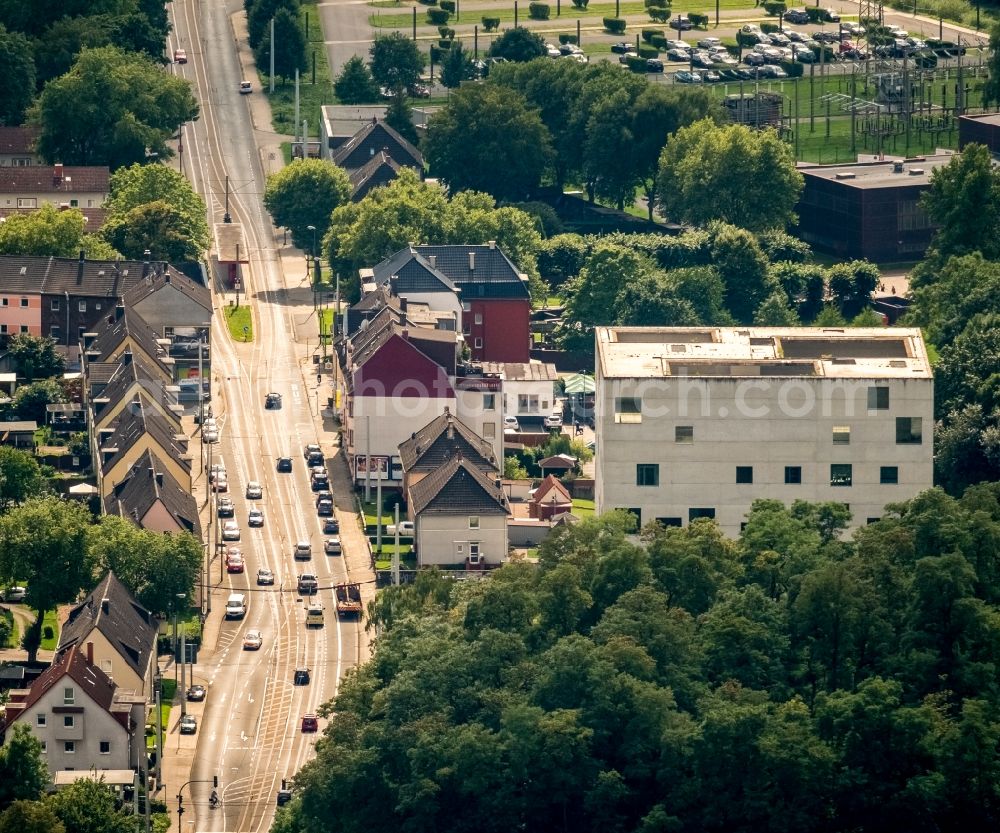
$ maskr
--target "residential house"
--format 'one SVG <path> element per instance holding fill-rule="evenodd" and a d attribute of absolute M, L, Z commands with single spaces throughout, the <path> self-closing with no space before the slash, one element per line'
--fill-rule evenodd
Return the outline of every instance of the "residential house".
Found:
<path fill-rule="evenodd" d="M 905 501 L 933 485 L 933 374 L 920 330 L 907 328 L 727 328 L 609 327 L 597 329 L 595 509 L 599 514 L 619 507 L 633 512 L 639 521 L 678 526 L 698 518 L 714 518 L 728 536 L 738 535 L 754 500 L 838 502 L 850 508 L 852 528 L 880 518 L 887 504 Z"/>
<path fill-rule="evenodd" d="M 85 651 L 91 658 L 91 663 L 107 676 L 123 691 L 149 695 L 153 690 L 153 682 L 156 671 L 156 648 L 158 625 L 154 616 L 137 602 L 113 572 L 109 571 L 92 591 L 78 604 L 72 608 L 62 629 L 56 652 L 57 660 L 73 650 Z"/>
<path fill-rule="evenodd" d="M 414 540 L 419 565 L 463 565 L 468 567 L 497 566 L 508 559 L 507 523 L 510 512 L 506 496 L 497 477 L 482 471 L 470 461 L 456 455 L 410 486 L 407 492 L 408 513 L 415 525 Z"/>
<path fill-rule="evenodd" d="M 558 375 L 554 364 L 535 361 L 528 362 L 483 362 L 483 371 L 499 374 L 503 381 L 503 413 L 505 418 L 512 417 L 516 418 L 520 427 L 526 430 L 547 430 L 543 425 L 544 418 L 552 414 L 556 404 L 555 385 Z"/>
<path fill-rule="evenodd" d="M 147 365 L 167 381 L 173 381 L 175 361 L 169 354 L 169 340 L 158 335 L 135 310 L 119 304 L 105 318 L 97 335 L 86 333 L 82 345 L 85 370 L 92 363 L 121 363 L 124 354 L 139 355 Z"/>
<path fill-rule="evenodd" d="M 123 295 L 124 307 L 132 308 L 161 338 L 170 339 L 169 353 L 178 367 L 177 378 L 186 378 L 198 369 L 199 360 L 206 376 L 210 363 L 210 338 L 213 309 L 211 291 L 205 286 L 170 268 L 163 270 L 151 271 Z M 199 341 L 205 342 L 199 358 Z"/>
<path fill-rule="evenodd" d="M 145 753 L 144 706 L 129 699 L 116 700 L 117 687 L 113 680 L 90 660 L 89 651 L 75 646 L 62 654 L 28 689 L 10 691 L 2 729 L 6 732 L 19 724 L 26 725 L 41 743 L 44 758 L 51 774 L 71 770 L 123 770 L 137 767 Z"/>
<path fill-rule="evenodd" d="M 58 163 L 51 166 L 44 165 L 12 166 L 0 167 L 0 208 L 36 209 L 45 203 L 61 206 L 84 209 L 101 207 L 109 196 L 110 169 L 106 166 L 66 166 Z"/>
<path fill-rule="evenodd" d="M 332 161 L 336 150 L 349 141 L 374 121 L 383 125 L 387 109 L 384 105 L 325 105 L 321 107 L 320 130 L 320 157 Z M 414 108 L 411 112 L 412 121 L 419 132 L 425 129 L 430 116 L 441 108 L 435 106 L 422 108 Z"/>
<path fill-rule="evenodd" d="M 551 521 L 572 511 L 572 497 L 567 488 L 555 475 L 549 474 L 544 478 L 542 482 L 531 494 L 529 501 L 529 514 L 531 518 L 540 520 Z"/>
<path fill-rule="evenodd" d="M 26 450 L 35 450 L 35 439 L 34 435 L 38 428 L 37 422 L 33 420 L 21 421 L 0 422 L 0 444 Z"/>
<path fill-rule="evenodd" d="M 876 262 L 916 261 L 922 258 L 936 229 L 919 200 L 929 187 L 932 172 L 948 163 L 953 157 L 952 152 L 925 157 L 828 165 L 799 164 L 798 169 L 805 181 L 797 210 L 799 217 L 798 236 L 815 248 L 833 254 L 842 259 L 866 258 Z"/>
<path fill-rule="evenodd" d="M 496 453 L 495 447 L 478 433 L 457 418 L 450 410 L 446 411 L 415 432 L 399 446 L 399 457 L 403 472 L 403 489 L 404 493 L 426 476 L 451 459 L 457 457 L 462 457 L 481 471 L 495 477 L 500 471 L 501 458 Z"/>
<path fill-rule="evenodd" d="M 191 492 L 183 488 L 153 451 L 148 449 L 143 452 L 123 479 L 116 483 L 104 500 L 104 512 L 109 515 L 117 515 L 130 521 L 140 528 L 163 533 L 189 532 L 200 539 L 202 534 L 197 503 Z"/>
<path fill-rule="evenodd" d="M 98 475 L 98 487 L 101 498 L 106 499 L 120 482 L 127 477 L 136 463 L 147 450 L 153 452 L 180 487 L 190 492 L 192 488 L 191 457 L 187 448 L 187 437 L 179 432 L 176 425 L 140 399 L 123 410 L 113 427 L 96 432 L 93 438 L 95 449 L 94 460 Z"/>
<path fill-rule="evenodd" d="M 348 177 L 351 187 L 351 200 L 356 203 L 363 199 L 375 188 L 387 185 L 397 178 L 398 172 L 403 166 L 397 162 L 385 150 L 376 152 L 362 167 L 348 171 Z"/>
<path fill-rule="evenodd" d="M 394 179 L 399 169 L 405 165 L 423 173 L 424 161 L 419 150 L 384 121 L 374 117 L 366 123 L 355 133 L 331 151 L 331 161 L 347 171 L 352 185 L 351 201 L 359 201 L 374 187 L 386 184 Z"/>
<path fill-rule="evenodd" d="M 36 151 L 36 143 L 41 129 L 33 126 L 21 125 L 23 126 L 0 126 L 0 167 L 23 167 L 41 164 L 41 160 Z"/>
<path fill-rule="evenodd" d="M 125 352 L 119 358 L 117 364 L 107 363 L 115 368 L 109 379 L 100 383 L 99 391 L 95 391 L 85 380 L 84 393 L 93 433 L 110 433 L 123 410 L 139 403 L 158 413 L 171 424 L 175 433 L 181 432 L 180 408 L 173 400 L 173 396 L 167 389 L 167 381 L 155 364 L 148 361 L 141 352 Z"/>

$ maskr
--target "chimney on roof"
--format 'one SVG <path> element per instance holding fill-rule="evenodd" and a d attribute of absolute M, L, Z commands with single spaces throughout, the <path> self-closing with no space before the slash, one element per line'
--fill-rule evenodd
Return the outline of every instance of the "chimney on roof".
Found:
<path fill-rule="evenodd" d="M 495 487 L 499 490 L 502 489 L 502 480 L 498 477 L 494 479 L 494 483 Z"/>
<path fill-rule="evenodd" d="M 454 439 L 454 425 L 450 415 L 447 415 L 448 418 L 447 423 L 447 427 L 446 436 L 449 441 Z"/>
<path fill-rule="evenodd" d="M 120 363 L 123 367 L 131 364 L 133 359 L 131 351 L 126 351 L 121 355 L 120 359 Z"/>
<path fill-rule="evenodd" d="M 53 167 L 53 187 L 58 188 L 62 187 L 63 179 L 63 163 L 55 163 Z"/>
<path fill-rule="evenodd" d="M 86 253 L 84 249 L 80 249 L 79 252 L 79 261 L 82 265 L 85 261 Z"/>
<path fill-rule="evenodd" d="M 158 471 L 159 472 L 155 472 L 155 479 L 158 486 L 163 487 L 163 480 L 164 476 L 163 473 Z"/>
<path fill-rule="evenodd" d="M 408 329 L 404 328 L 401 332 L 401 336 L 404 340 L 408 341 L 409 339 L 409 333 Z"/>
<path fill-rule="evenodd" d="M 108 597 L 104 597 L 101 603 L 102 611 L 105 615 L 110 613 L 110 600 Z"/>
<path fill-rule="evenodd" d="M 428 261 L 431 267 L 432 268 L 436 268 L 436 255 L 428 255 Z"/>
<path fill-rule="evenodd" d="M 146 277 L 149 271 L 151 253 L 149 249 L 145 249 L 144 252 L 144 256 L 142 277 Z"/>
<path fill-rule="evenodd" d="M 86 655 L 88 664 L 93 665 L 94 663 L 94 647 L 92 641 L 88 641 L 86 644 Z"/>
<path fill-rule="evenodd" d="M 408 306 L 406 296 L 398 298 L 401 313 L 406 314 Z"/>
<path fill-rule="evenodd" d="M 488 242 L 488 246 L 490 250 L 495 250 L 496 248 L 496 241 L 494 240 L 489 240 Z"/>
<path fill-rule="evenodd" d="M 470 271 L 474 271 L 475 267 L 475 251 L 468 251 L 469 269 Z"/>

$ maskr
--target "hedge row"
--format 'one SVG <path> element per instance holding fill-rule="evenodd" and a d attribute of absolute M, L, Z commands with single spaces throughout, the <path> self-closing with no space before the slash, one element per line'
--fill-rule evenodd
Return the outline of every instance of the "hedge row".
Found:
<path fill-rule="evenodd" d="M 529 5 L 529 18 L 536 20 L 548 20 L 550 16 L 550 7 L 548 4 L 540 2 L 531 2 Z"/>
<path fill-rule="evenodd" d="M 621 34 L 625 32 L 626 28 L 626 21 L 624 18 L 608 17 L 603 17 L 603 23 L 605 30 L 612 34 Z"/>

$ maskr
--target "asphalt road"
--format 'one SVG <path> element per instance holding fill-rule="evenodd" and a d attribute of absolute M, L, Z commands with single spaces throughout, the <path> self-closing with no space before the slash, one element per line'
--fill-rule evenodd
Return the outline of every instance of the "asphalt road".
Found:
<path fill-rule="evenodd" d="M 317 5 L 325 37 L 329 64 L 332 78 L 336 78 L 345 63 L 355 54 L 367 60 L 374 34 L 368 22 L 372 9 L 365 0 L 327 0 Z"/>
<path fill-rule="evenodd" d="M 300 718 L 334 696 L 344 671 L 357 663 L 362 642 L 359 622 L 339 622 L 334 611 L 332 586 L 347 577 L 342 558 L 325 556 L 302 448 L 319 440 L 310 409 L 317 401 L 303 374 L 306 348 L 295 340 L 295 313 L 310 305 L 311 296 L 285 284 L 270 220 L 261 205 L 264 177 L 246 97 L 237 94 L 241 73 L 229 17 L 240 5 L 184 0 L 173 3 L 174 29 L 169 46 L 184 45 L 190 62 L 171 68 L 194 83 L 201 105 L 201 118 L 183 129 L 183 168 L 208 203 L 211 222 L 221 222 L 226 203 L 226 178 L 229 182 L 228 206 L 234 222 L 242 223 L 250 261 L 243 269 L 245 294 L 254 299 L 254 343 L 232 343 L 221 308 L 233 297 L 216 290 L 212 341 L 214 389 L 213 402 L 222 441 L 213 447 L 214 462 L 224 461 L 241 531 L 246 573 L 225 575 L 219 558 L 212 562 L 213 621 L 220 620 L 229 591 L 245 592 L 250 600 L 246 619 L 220 622 L 216 646 L 207 645 L 198 665 L 208 682 L 208 696 L 200 722 L 186 826 L 202 831 L 260 831 L 269 828 L 281 779 L 292 776 L 311 754 L 317 735 L 300 733 Z M 304 629 L 304 602 L 295 591 L 297 573 L 307 571 L 317 574 L 327 615 L 324 629 Z M 260 529 L 248 529 L 245 490 L 250 479 L 263 483 L 265 526 Z M 265 644 L 260 651 L 243 651 L 242 638 L 248 629 L 262 630 Z M 292 560 L 293 543 L 311 539 L 314 554 L 309 564 Z M 257 588 L 254 580 L 259 566 L 275 573 L 275 587 Z M 310 686 L 292 685 L 294 668 L 309 667 L 312 677 Z M 219 777 L 222 807 L 208 808 L 212 777 Z M 272 390 L 282 393 L 283 408 L 264 410 L 264 394 Z M 277 473 L 275 463 L 279 456 L 293 457 L 293 473 Z M 194 491 L 199 501 L 211 500 L 203 472 Z"/>

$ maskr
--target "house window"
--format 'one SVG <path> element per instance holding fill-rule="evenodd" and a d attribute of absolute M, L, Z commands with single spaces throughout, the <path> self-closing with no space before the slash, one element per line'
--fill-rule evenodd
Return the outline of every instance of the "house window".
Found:
<path fill-rule="evenodd" d="M 5 306 L 9 306 L 9 299 L 5 297 L 3 298 L 2 299 L 2 306 L 7 307 Z"/>
<path fill-rule="evenodd" d="M 867 389 L 867 406 L 869 411 L 885 410 L 889 410 L 889 388 L 884 386 L 872 386 Z"/>
<path fill-rule="evenodd" d="M 71 199 L 70 202 L 70 207 L 79 207 L 79 203 L 78 199 Z"/>
<path fill-rule="evenodd" d="M 868 517 L 865 522 L 869 525 L 879 522 L 881 520 L 880 517 Z"/>
<path fill-rule="evenodd" d="M 17 208 L 21 209 L 28 208 L 37 208 L 37 198 L 17 198 Z"/>
<path fill-rule="evenodd" d="M 848 487 L 852 486 L 853 473 L 851 464 L 831 464 L 830 471 L 830 486 L 843 486 Z"/>
<path fill-rule="evenodd" d="M 894 466 L 882 466 L 880 469 L 880 484 L 889 485 L 898 485 L 898 467 Z"/>
<path fill-rule="evenodd" d="M 78 302 L 78 311 L 84 314 L 87 310 L 87 303 L 84 299 Z"/>
<path fill-rule="evenodd" d="M 477 349 L 481 349 L 483 346 L 483 342 L 482 338 L 478 337 L 476 337 L 474 341 L 474 347 Z"/>
<path fill-rule="evenodd" d="M 20 328 L 19 332 L 25 334 L 29 333 L 29 329 L 28 325 L 21 325 Z"/>
<path fill-rule="evenodd" d="M 922 418 L 918 417 L 900 417 L 896 419 L 896 444 L 922 444 Z"/>
<path fill-rule="evenodd" d="M 832 440 L 833 444 L 841 444 L 845 445 L 850 444 L 850 426 L 834 426 L 832 430 Z"/>
<path fill-rule="evenodd" d="M 636 469 L 636 485 L 642 487 L 650 486 L 655 487 L 659 485 L 659 464 L 637 464 Z"/>
<path fill-rule="evenodd" d="M 68 754 L 75 754 L 75 741 L 64 741 L 64 752 Z"/>
<path fill-rule="evenodd" d="M 662 527 L 682 527 L 682 517 L 659 517 L 655 519 Z"/>
<path fill-rule="evenodd" d="M 469 516 L 469 529 L 480 529 L 480 516 Z"/>
<path fill-rule="evenodd" d="M 689 522 L 701 518 L 705 518 L 714 519 L 717 511 L 713 508 L 690 508 L 688 513 L 689 517 Z"/>
<path fill-rule="evenodd" d="M 802 484 L 802 470 L 800 466 L 785 466 L 784 482 L 787 484 Z"/>
<path fill-rule="evenodd" d="M 60 300 L 57 298 L 53 298 L 51 301 L 51 311 L 60 311 Z"/>
<path fill-rule="evenodd" d="M 483 323 L 482 314 L 480 313 L 475 313 L 475 318 L 474 322 L 476 325 L 480 325 Z"/>
<path fill-rule="evenodd" d="M 637 397 L 622 397 L 620 398 L 615 398 L 615 412 L 614 419 L 615 423 L 624 424 L 634 424 L 642 422 L 641 402 L 641 398 Z"/>
<path fill-rule="evenodd" d="M 484 394 L 483 404 L 484 410 L 489 411 L 495 410 L 496 406 L 496 395 L 492 393 Z"/>
<path fill-rule="evenodd" d="M 25 308 L 29 307 L 29 302 L 28 298 L 23 297 L 21 298 L 20 299 L 20 307 Z"/>
<path fill-rule="evenodd" d="M 45 741 L 41 741 L 40 743 L 41 747 L 41 751 L 43 754 L 47 754 L 47 742 Z"/>
<path fill-rule="evenodd" d="M 736 484 L 753 484 L 753 466 L 736 466 Z"/>
<path fill-rule="evenodd" d="M 693 443 L 693 426 L 675 426 L 675 443 L 688 444 Z"/>
<path fill-rule="evenodd" d="M 8 325 L 6 324 L 0 324 L 0 334 L 7 334 L 8 332 Z"/>
<path fill-rule="evenodd" d="M 60 326 L 56 325 L 50 325 L 50 336 L 54 341 L 59 341 L 61 334 L 61 330 Z"/>
<path fill-rule="evenodd" d="M 495 423 L 491 422 L 483 423 L 483 439 L 495 439 Z"/>
<path fill-rule="evenodd" d="M 105 659 L 101 661 L 101 667 L 102 671 L 110 676 L 112 673 L 112 661 L 109 659 Z"/>
<path fill-rule="evenodd" d="M 74 715 L 64 715 L 64 728 L 74 728 L 75 724 L 75 719 Z"/>
<path fill-rule="evenodd" d="M 100 741 L 99 746 L 99 750 L 100 754 L 110 754 L 111 749 L 111 745 L 110 741 Z"/>
<path fill-rule="evenodd" d="M 75 693 L 74 688 L 70 687 L 64 688 L 63 701 L 64 705 L 75 705 Z"/>
<path fill-rule="evenodd" d="M 47 724 L 47 718 L 45 713 L 36 713 L 36 726 L 41 727 L 45 727 Z"/>

